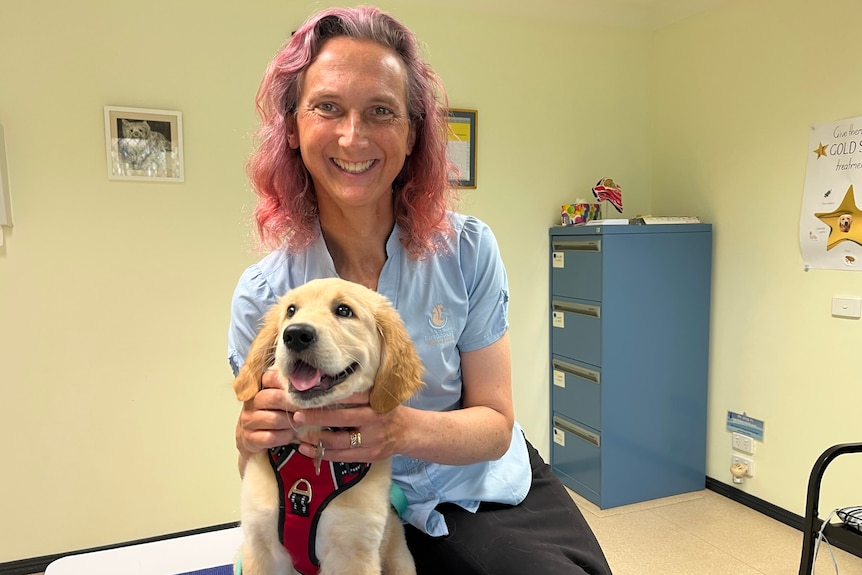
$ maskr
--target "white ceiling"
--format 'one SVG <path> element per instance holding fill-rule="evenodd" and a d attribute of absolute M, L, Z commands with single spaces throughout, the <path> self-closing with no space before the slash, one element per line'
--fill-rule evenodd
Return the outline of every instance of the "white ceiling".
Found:
<path fill-rule="evenodd" d="M 528 15 L 576 22 L 614 25 L 626 27 L 655 29 L 726 3 L 731 0 L 412 0 L 442 8 L 458 8 L 466 10 L 517 15 Z"/>

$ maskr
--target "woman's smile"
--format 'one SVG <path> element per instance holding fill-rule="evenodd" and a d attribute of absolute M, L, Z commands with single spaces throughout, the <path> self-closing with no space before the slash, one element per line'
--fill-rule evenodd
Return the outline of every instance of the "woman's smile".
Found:
<path fill-rule="evenodd" d="M 342 170 L 351 174 L 360 174 L 365 172 L 375 165 L 376 160 L 370 160 L 362 162 L 352 162 L 336 158 L 331 159 L 335 165 Z"/>

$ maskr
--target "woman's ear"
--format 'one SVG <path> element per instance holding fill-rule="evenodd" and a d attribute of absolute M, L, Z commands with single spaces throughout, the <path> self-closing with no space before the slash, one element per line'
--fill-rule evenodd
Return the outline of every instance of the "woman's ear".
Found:
<path fill-rule="evenodd" d="M 407 156 L 411 155 L 416 142 L 416 137 L 417 137 L 415 124 L 411 123 L 408 135 L 407 148 Z"/>
<path fill-rule="evenodd" d="M 300 146 L 298 130 L 294 114 L 288 113 L 285 118 L 287 142 L 291 149 L 298 149 Z"/>

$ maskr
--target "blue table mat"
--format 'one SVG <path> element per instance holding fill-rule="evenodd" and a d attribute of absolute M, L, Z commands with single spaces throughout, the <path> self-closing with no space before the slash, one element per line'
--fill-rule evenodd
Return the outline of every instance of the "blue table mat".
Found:
<path fill-rule="evenodd" d="M 233 575 L 232 565 L 228 564 L 229 565 L 218 566 L 200 570 L 197 570 L 180 574 L 177 575 Z"/>

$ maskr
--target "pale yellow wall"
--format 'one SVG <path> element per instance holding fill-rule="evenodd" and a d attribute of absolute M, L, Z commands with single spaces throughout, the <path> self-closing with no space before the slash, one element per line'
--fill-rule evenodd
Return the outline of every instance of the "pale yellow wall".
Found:
<path fill-rule="evenodd" d="M 230 391 L 225 338 L 230 297 L 238 274 L 255 258 L 248 215 L 254 201 L 243 172 L 255 123 L 253 97 L 265 64 L 287 36 L 319 2 L 179 2 L 152 0 L 146 4 L 81 0 L 71 3 L 34 0 L 3 5 L 0 49 L 0 122 L 5 126 L 15 223 L 0 251 L 0 384 L 2 391 L 0 501 L 0 562 L 116 543 L 237 520 L 238 483 L 232 434 L 238 407 Z M 517 17 L 453 12 L 407 3 L 381 3 L 414 28 L 428 45 L 428 56 L 447 82 L 453 106 L 479 110 L 478 189 L 465 194 L 464 210 L 479 215 L 496 229 L 511 278 L 515 390 L 518 416 L 534 443 L 548 455 L 546 229 L 556 221 L 558 205 L 588 194 L 599 177 L 612 176 L 625 183 L 627 212 L 649 207 L 650 175 L 647 102 L 650 33 Z M 103 118 L 105 104 L 176 110 L 183 112 L 186 168 L 185 184 L 109 182 L 106 177 Z"/>
<path fill-rule="evenodd" d="M 862 295 L 862 274 L 842 271 L 803 271 L 798 230 L 811 124 L 862 116 L 862 77 L 852 25 L 862 19 L 862 4 L 855 0 L 759 0 L 734 2 L 656 33 L 653 107 L 654 211 L 675 214 L 696 213 L 715 224 L 715 235 L 707 474 L 729 484 L 730 437 L 724 426 L 728 409 L 765 420 L 765 439 L 755 454 L 756 476 L 741 486 L 742 490 L 792 512 L 802 515 L 808 474 L 818 454 L 831 444 L 862 440 L 859 411 L 862 400 L 862 369 L 859 364 L 862 321 L 830 317 L 832 295 Z M 825 479 L 823 509 L 858 503 L 862 462 L 838 460 Z"/>
<path fill-rule="evenodd" d="M 183 3 L 151 0 L 145 13 L 135 4 L 80 0 L 72 7 L 45 0 L 3 6 L 0 44 L 0 121 L 5 127 L 16 226 L 0 250 L 0 433 L 4 464 L 0 479 L 0 562 L 119 542 L 237 520 L 237 482 L 232 434 L 237 410 L 224 351 L 229 300 L 237 275 L 254 259 L 248 214 L 254 203 L 243 172 L 255 123 L 252 99 L 265 64 L 289 32 L 320 2 Z M 858 115 L 862 80 L 853 71 L 853 52 L 836 39 L 843 25 L 862 16 L 856 0 L 735 2 L 660 30 L 612 29 L 546 19 L 453 12 L 394 0 L 381 3 L 411 26 L 428 45 L 428 56 L 448 85 L 452 106 L 479 109 L 478 189 L 465 193 L 463 209 L 484 218 L 496 230 L 510 275 L 516 414 L 535 444 L 548 455 L 547 329 L 547 227 L 555 222 L 557 205 L 584 196 L 597 178 L 610 175 L 624 184 L 626 216 L 642 212 L 699 215 L 716 229 L 708 475 L 726 482 L 730 447 L 723 420 L 727 410 L 743 411 L 767 421 L 766 440 L 756 453 L 757 477 L 741 487 L 753 495 L 801 514 L 808 468 L 820 450 L 832 443 L 860 438 L 851 417 L 859 403 L 858 322 L 829 318 L 829 300 L 834 293 L 860 295 L 862 276 L 845 272 L 802 272 L 797 235 L 809 124 Z M 106 179 L 102 109 L 105 104 L 182 110 L 186 163 L 185 184 L 114 183 Z M 856 494 L 848 481 L 837 481 L 836 493 Z"/>

